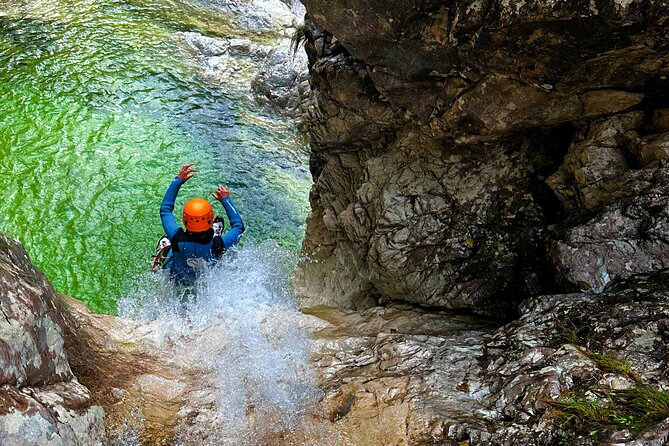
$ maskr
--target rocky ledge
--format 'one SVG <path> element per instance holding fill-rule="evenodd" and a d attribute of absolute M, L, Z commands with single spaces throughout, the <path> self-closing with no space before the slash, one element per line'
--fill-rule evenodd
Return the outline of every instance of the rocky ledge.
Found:
<path fill-rule="evenodd" d="M 661 446 L 669 439 L 669 387 L 667 339 L 669 335 L 669 270 L 648 276 L 640 276 L 612 286 L 599 295 L 582 293 L 536 297 L 522 303 L 519 320 L 496 329 L 472 321 L 454 320 L 453 316 L 392 308 L 374 308 L 361 313 L 340 311 L 325 316 L 333 325 L 316 333 L 316 363 L 321 369 L 322 385 L 327 391 L 324 401 L 336 426 L 349 433 L 355 445 L 395 444 L 400 445 L 597 445 Z M 655 411 L 654 404 L 665 409 Z"/>

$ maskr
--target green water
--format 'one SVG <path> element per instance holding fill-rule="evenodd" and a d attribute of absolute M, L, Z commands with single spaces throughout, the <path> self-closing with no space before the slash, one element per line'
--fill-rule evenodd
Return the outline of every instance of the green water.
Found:
<path fill-rule="evenodd" d="M 245 36 L 223 14 L 202 5 L 156 0 L 43 0 L 26 2 L 0 0 L 0 227 L 0 231 L 22 241 L 34 263 L 44 270 L 58 291 L 85 301 L 96 312 L 114 313 L 116 300 L 129 290 L 137 275 L 150 269 L 150 254 L 162 231 L 158 211 L 164 191 L 183 163 L 194 162 L 201 172 L 181 189 L 177 209 L 189 198 L 209 195 L 217 184 L 227 184 L 247 226 L 246 243 L 275 239 L 280 246 L 296 251 L 301 240 L 310 184 L 305 146 L 291 124 L 266 115 L 240 90 L 204 78 L 194 55 L 179 44 L 173 33 L 188 30 L 216 36 Z M 251 35 L 255 39 L 271 42 L 275 35 Z"/>

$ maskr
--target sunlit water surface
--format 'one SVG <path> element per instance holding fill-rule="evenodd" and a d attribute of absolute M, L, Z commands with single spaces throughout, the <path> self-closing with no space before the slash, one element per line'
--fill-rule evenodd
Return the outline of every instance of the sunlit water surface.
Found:
<path fill-rule="evenodd" d="M 46 272 L 58 291 L 85 301 L 96 312 L 115 313 L 117 299 L 129 291 L 135 278 L 150 267 L 149 257 L 162 230 L 157 212 L 166 187 L 182 165 L 194 161 L 201 172 L 183 188 L 176 207 L 196 196 L 208 196 L 217 184 L 228 184 L 248 229 L 244 240 L 255 242 L 272 239 L 287 250 L 296 251 L 302 237 L 310 181 L 304 144 L 291 123 L 264 114 L 245 92 L 204 78 L 196 57 L 176 36 L 178 31 L 195 31 L 214 36 L 247 37 L 272 44 L 276 36 L 249 34 L 233 26 L 225 15 L 202 4 L 165 0 L 0 0 L 0 226 L 0 230 L 22 241 L 34 262 Z"/>

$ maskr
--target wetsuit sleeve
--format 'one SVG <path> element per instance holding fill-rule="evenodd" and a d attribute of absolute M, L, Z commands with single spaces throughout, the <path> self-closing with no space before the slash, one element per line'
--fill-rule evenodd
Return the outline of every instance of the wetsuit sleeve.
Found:
<path fill-rule="evenodd" d="M 172 181 L 166 192 L 161 205 L 160 212 L 162 224 L 166 234 L 169 239 L 172 239 L 175 234 L 180 228 L 172 212 L 173 212 L 175 205 L 175 201 L 180 188 L 183 183 L 177 176 Z"/>
<path fill-rule="evenodd" d="M 222 200 L 221 203 L 225 210 L 231 225 L 231 229 L 226 232 L 222 237 L 225 248 L 227 249 L 239 242 L 244 231 L 245 231 L 245 227 L 241 218 L 232 200 L 229 197 Z"/>

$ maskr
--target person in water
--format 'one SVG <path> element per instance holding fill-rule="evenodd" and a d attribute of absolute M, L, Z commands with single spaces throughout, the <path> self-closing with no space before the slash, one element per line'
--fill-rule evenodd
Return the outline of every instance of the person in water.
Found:
<path fill-rule="evenodd" d="M 166 192 L 161 205 L 160 212 L 163 227 L 171 245 L 171 252 L 165 265 L 170 271 L 173 278 L 182 283 L 193 283 L 198 267 L 207 262 L 212 263 L 216 262 L 226 250 L 238 243 L 245 229 L 243 222 L 230 196 L 228 186 L 218 186 L 212 196 L 222 204 L 225 210 L 231 226 L 230 230 L 223 233 L 222 219 L 217 218 L 215 223 L 213 208 L 207 200 L 200 198 L 191 199 L 185 204 L 182 215 L 185 230 L 180 227 L 173 214 L 176 198 L 181 186 L 191 178 L 197 172 L 191 163 L 183 166 L 180 172 L 172 181 Z M 213 229 L 214 224 L 220 225 L 217 231 Z"/>

